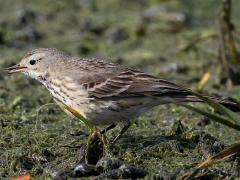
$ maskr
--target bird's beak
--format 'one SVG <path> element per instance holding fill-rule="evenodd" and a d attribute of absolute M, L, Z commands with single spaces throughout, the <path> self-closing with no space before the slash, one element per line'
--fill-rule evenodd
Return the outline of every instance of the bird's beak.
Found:
<path fill-rule="evenodd" d="M 21 66 L 18 64 L 7 68 L 6 69 L 9 74 L 21 72 L 23 72 L 28 68 L 26 67 Z"/>

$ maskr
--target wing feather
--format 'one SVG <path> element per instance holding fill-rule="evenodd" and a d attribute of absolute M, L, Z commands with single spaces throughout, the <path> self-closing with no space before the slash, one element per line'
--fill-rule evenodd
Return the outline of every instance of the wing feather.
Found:
<path fill-rule="evenodd" d="M 105 81 L 104 82 L 97 85 L 92 88 L 90 88 L 88 89 L 89 95 L 94 96 L 100 98 L 107 97 L 116 96 L 120 94 L 125 91 L 132 85 L 133 81 L 134 74 L 127 71 L 128 72 L 124 72 L 114 77 L 110 78 L 109 78 Z"/>
<path fill-rule="evenodd" d="M 190 92 L 186 89 L 182 87 L 168 81 L 160 79 L 154 76 L 149 75 L 142 72 L 136 71 L 125 71 L 127 72 L 120 73 L 120 74 L 107 79 L 107 80 L 93 87 L 88 89 L 89 93 L 90 96 L 94 96 L 100 98 L 115 96 L 113 97 L 118 97 L 143 96 L 156 96 L 169 95 L 173 95 L 177 93 L 186 93 Z"/>

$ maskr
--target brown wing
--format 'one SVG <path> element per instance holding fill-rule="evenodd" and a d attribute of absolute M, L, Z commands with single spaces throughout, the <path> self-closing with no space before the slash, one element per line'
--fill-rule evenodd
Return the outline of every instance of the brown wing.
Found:
<path fill-rule="evenodd" d="M 105 81 L 99 84 L 97 84 L 93 87 L 88 89 L 89 95 L 94 96 L 99 98 L 106 97 L 117 96 L 126 91 L 130 88 L 133 83 L 133 79 L 134 75 L 132 72 L 128 71 L 119 74 L 111 78 L 109 78 Z"/>
<path fill-rule="evenodd" d="M 134 82 L 132 86 L 127 90 L 127 93 L 134 93 L 146 95 L 154 96 L 170 93 L 188 92 L 191 90 L 187 90 L 187 89 L 175 84 L 170 82 L 166 80 L 160 79 L 159 78 L 139 71 L 134 71 Z"/>
<path fill-rule="evenodd" d="M 179 93 L 189 93 L 189 91 L 175 84 L 144 73 L 139 71 L 128 70 L 126 71 L 114 76 L 114 75 L 103 82 L 99 84 L 97 84 L 93 87 L 88 89 L 89 93 L 90 96 L 94 96 L 99 98 L 108 97 L 115 96 L 113 97 L 134 96 L 157 96 L 169 94 L 168 95 Z"/>
<path fill-rule="evenodd" d="M 182 88 L 178 86 L 173 83 L 163 80 L 151 75 L 149 75 L 140 71 L 132 70 L 116 64 L 110 63 L 104 61 L 93 59 L 72 59 L 71 61 L 67 61 L 68 65 L 66 67 L 66 60 L 65 65 L 61 72 L 57 74 L 63 74 L 65 78 L 70 79 L 70 83 L 80 88 L 83 86 L 88 92 L 89 96 L 92 96 L 100 98 L 108 97 L 139 96 L 157 96 L 165 94 L 177 93 L 182 92 L 186 92 L 186 89 Z"/>

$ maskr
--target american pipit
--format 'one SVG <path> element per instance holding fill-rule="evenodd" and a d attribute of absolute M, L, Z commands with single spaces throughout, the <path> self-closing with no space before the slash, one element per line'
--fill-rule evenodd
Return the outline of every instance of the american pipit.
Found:
<path fill-rule="evenodd" d="M 72 57 L 56 49 L 46 48 L 40 48 L 29 52 L 24 56 L 19 64 L 8 68 L 9 73 L 21 72 L 41 82 L 50 92 L 56 101 L 64 111 L 73 116 L 74 112 L 69 109 L 73 109 L 83 117 L 85 123 L 92 127 L 109 126 L 104 130 L 108 130 L 114 127 L 119 123 L 123 123 L 123 127 L 118 135 L 112 141 L 114 144 L 129 127 L 133 119 L 139 116 L 144 112 L 155 106 L 175 102 L 202 102 L 199 98 L 195 96 L 191 90 L 159 78 L 140 71 L 131 69 L 120 65 L 107 62 L 101 59 Z M 223 99 L 213 98 L 217 101 L 226 106 L 235 107 L 239 108 L 238 103 Z"/>

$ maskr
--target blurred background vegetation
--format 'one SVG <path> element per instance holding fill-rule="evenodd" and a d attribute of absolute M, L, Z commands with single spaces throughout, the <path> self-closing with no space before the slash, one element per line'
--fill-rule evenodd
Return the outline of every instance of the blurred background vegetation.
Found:
<path fill-rule="evenodd" d="M 55 1 L 43 0 L 39 1 L 23 0 L 1 0 L 0 5 L 0 65 L 2 69 L 18 62 L 28 50 L 40 47 L 54 47 L 67 52 L 75 56 L 88 57 L 104 57 L 111 61 L 142 70 L 160 77 L 208 94 L 215 94 L 234 97 L 240 99 L 238 80 L 238 73 L 234 73 L 234 78 L 225 73 L 226 60 L 233 58 L 238 59 L 238 55 L 232 56 L 221 51 L 221 24 L 219 25 L 221 17 L 222 1 L 210 0 L 106 0 L 61 0 Z M 85 135 L 75 136 L 86 130 L 85 126 L 78 121 L 72 120 L 55 106 L 46 106 L 39 108 L 50 101 L 51 97 L 44 87 L 37 82 L 21 75 L 8 76 L 5 72 L 0 71 L 0 179 L 26 174 L 42 179 L 58 177 L 62 172 L 71 171 L 77 163 L 77 149 L 61 147 L 66 144 L 77 145 L 86 139 Z M 143 167 L 147 172 L 145 178 L 174 178 L 192 168 L 198 162 L 218 152 L 228 145 L 236 141 L 240 134 L 236 131 L 175 105 L 158 107 L 144 115 L 129 131 L 112 151 L 111 157 L 132 164 Z M 229 162 L 218 165 L 212 169 L 205 172 L 204 176 L 227 177 L 239 177 L 239 157 L 234 157 Z M 240 12 L 239 14 L 240 1 L 232 0 L 232 16 L 231 21 L 234 25 L 234 45 L 238 49 L 239 40 Z M 198 88 L 199 82 L 206 73 L 208 74 L 207 83 Z M 109 171 L 105 171 L 99 177 L 111 177 Z M 109 137 L 117 132 L 113 131 L 109 133 Z M 223 48 L 228 48 L 227 42 Z M 203 105 L 196 105 L 206 109 Z"/>

